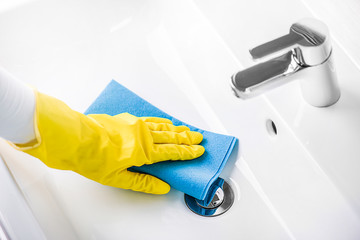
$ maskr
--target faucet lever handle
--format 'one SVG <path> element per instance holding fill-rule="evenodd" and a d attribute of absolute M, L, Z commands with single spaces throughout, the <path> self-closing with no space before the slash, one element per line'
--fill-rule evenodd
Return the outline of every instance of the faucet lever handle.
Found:
<path fill-rule="evenodd" d="M 263 44 L 256 47 L 250 50 L 250 53 L 255 61 L 256 60 L 273 54 L 283 54 L 290 51 L 295 50 L 295 56 L 300 64 L 310 66 L 312 66 L 320 64 L 327 60 L 331 53 L 331 48 L 329 32 L 325 24 L 318 20 L 312 19 L 304 19 L 292 25 L 288 34 Z"/>
<path fill-rule="evenodd" d="M 249 50 L 249 51 L 251 55 L 254 60 L 257 60 L 275 53 L 282 52 L 287 52 L 296 47 L 296 45 L 301 39 L 302 41 L 302 37 L 297 34 L 290 32 L 290 33 L 268 42 L 260 45 L 254 48 Z"/>

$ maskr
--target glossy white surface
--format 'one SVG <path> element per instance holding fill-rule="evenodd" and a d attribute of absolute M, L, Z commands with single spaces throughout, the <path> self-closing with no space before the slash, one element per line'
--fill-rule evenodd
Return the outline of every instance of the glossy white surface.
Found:
<path fill-rule="evenodd" d="M 84 111 L 111 79 L 115 79 L 169 114 L 204 129 L 238 136 L 240 144 L 233 154 L 222 175 L 234 189 L 236 197 L 233 207 L 224 215 L 214 218 L 204 218 L 196 215 L 186 208 L 182 193 L 175 190 L 164 196 L 154 196 L 103 186 L 71 172 L 49 169 L 38 160 L 12 149 L 4 142 L 0 140 L 0 150 L 48 239 L 236 239 L 358 239 L 360 235 L 359 182 L 357 157 L 360 134 L 355 134 L 359 117 L 350 117 L 350 111 L 356 114 L 360 101 L 356 96 L 358 71 L 335 44 L 335 61 L 343 94 L 339 102 L 331 108 L 319 109 L 308 106 L 302 99 L 296 82 L 270 92 L 265 96 L 246 101 L 239 100 L 232 95 L 229 85 L 230 75 L 251 63 L 247 50 L 254 45 L 279 36 L 297 19 L 312 15 L 299 3 L 276 0 L 270 3 L 262 1 L 228 1 L 218 6 L 219 1 L 84 1 L 51 1 L 37 0 L 0 10 L 0 31 L 4 37 L 0 39 L 0 63 L 17 77 L 45 92 L 61 99 L 78 111 Z M 277 136 L 269 136 L 266 126 L 268 118 L 275 122 L 278 132 Z M 299 11 L 290 16 L 285 9 L 297 7 Z M 275 30 L 263 25 L 278 26 Z M 280 14 L 272 19 L 271 14 Z"/>
<path fill-rule="evenodd" d="M 7 167 L 1 156 L 0 157 L 0 174 L 1 178 L 0 185 L 0 191 L 1 195 L 0 200 L 0 240 L 21 239 L 45 239 L 45 237 L 42 230 L 30 209 L 24 197 L 18 187 L 13 177 Z"/>
<path fill-rule="evenodd" d="M 293 135 L 310 159 L 314 161 L 348 203 L 358 219 L 360 215 L 360 177 L 359 173 L 360 169 L 360 148 L 356 147 L 360 144 L 360 132 L 358 123 L 360 119 L 360 96 L 359 92 L 360 86 L 360 70 L 357 63 L 343 51 L 350 45 L 333 35 L 333 55 L 341 91 L 341 97 L 338 103 L 328 108 L 316 109 L 308 105 L 302 100 L 299 85 L 299 80 L 267 93 L 265 97 L 281 120 L 281 124 Z M 245 52 L 251 48 L 252 42 L 259 41 L 260 43 L 268 39 L 287 32 L 292 22 L 305 16 L 312 16 L 307 8 L 311 8 L 310 2 L 306 7 L 300 2 L 292 1 L 292 8 L 296 10 L 286 17 L 289 9 L 285 3 L 282 8 L 277 8 L 272 12 L 268 12 L 266 6 L 260 12 L 256 5 L 263 1 L 254 1 L 254 5 L 247 5 L 247 11 L 241 16 L 247 19 L 261 15 L 271 28 L 256 26 L 257 31 L 253 31 L 254 26 L 240 22 L 234 20 L 241 3 L 230 0 L 226 2 L 233 7 L 225 6 L 214 1 L 208 2 L 196 0 L 199 6 L 210 21 L 222 36 L 237 59 L 245 66 L 254 64 Z M 245 39 L 241 34 L 237 34 L 229 29 L 236 29 L 240 32 L 248 33 Z M 282 0 L 270 2 L 276 6 L 281 6 Z M 277 18 L 272 18 L 273 15 L 282 16 L 281 21 Z M 227 9 L 227 15 L 220 14 Z M 333 21 L 329 32 L 333 31 Z M 235 43 L 243 41 L 244 45 Z M 360 238 L 357 233 L 355 238 Z M 352 38 L 357 36 L 352 34 Z"/>

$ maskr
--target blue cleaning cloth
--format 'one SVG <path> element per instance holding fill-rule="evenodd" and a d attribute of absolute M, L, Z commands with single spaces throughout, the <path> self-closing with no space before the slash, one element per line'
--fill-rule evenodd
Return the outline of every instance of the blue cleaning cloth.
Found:
<path fill-rule="evenodd" d="M 198 199 L 197 202 L 203 206 L 208 206 L 211 201 L 213 198 L 215 194 L 218 189 L 219 188 L 223 189 L 224 180 L 222 178 L 218 177 L 211 185 L 209 188 L 205 197 L 203 200 Z"/>
<path fill-rule="evenodd" d="M 170 119 L 174 125 L 185 125 L 189 127 L 191 131 L 197 131 L 203 134 L 203 140 L 201 144 L 205 149 L 205 153 L 200 157 L 194 160 L 188 161 L 170 161 L 162 162 L 150 165 L 144 165 L 140 167 L 132 167 L 131 170 L 150 174 L 159 178 L 166 182 L 172 187 L 200 200 L 205 200 L 205 204 L 211 200 L 216 190 L 211 189 L 212 184 L 217 180 L 219 175 L 224 167 L 234 147 L 237 140 L 235 137 L 218 134 L 202 130 L 187 124 L 165 113 L 143 99 L 117 82 L 112 80 L 100 95 L 86 111 L 85 114 L 101 114 L 116 115 L 122 113 L 127 112 L 138 117 L 150 116 Z"/>

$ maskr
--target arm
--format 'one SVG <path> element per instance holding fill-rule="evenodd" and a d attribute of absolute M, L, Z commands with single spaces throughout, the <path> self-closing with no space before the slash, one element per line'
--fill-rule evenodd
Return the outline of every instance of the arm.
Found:
<path fill-rule="evenodd" d="M 170 120 L 156 117 L 138 117 L 125 113 L 114 116 L 103 114 L 97 114 L 85 115 L 73 110 L 60 100 L 32 90 L 16 80 L 9 74 L 2 69 L 0 81 L 0 111 L 5 113 L 0 115 L 0 136 L 14 143 L 14 147 L 39 159 L 50 167 L 65 170 L 71 170 L 102 184 L 115 187 L 156 194 L 165 194 L 170 190 L 170 186 L 165 182 L 151 175 L 127 171 L 131 167 L 171 160 L 189 160 L 199 157 L 204 153 L 205 149 L 199 145 L 203 138 L 200 133 L 191 131 L 185 126 L 174 126 Z"/>
<path fill-rule="evenodd" d="M 10 141 L 21 144 L 29 142 L 35 139 L 34 122 L 35 100 L 35 96 L 32 89 L 16 79 L 4 69 L 0 67 L 0 136 Z"/>

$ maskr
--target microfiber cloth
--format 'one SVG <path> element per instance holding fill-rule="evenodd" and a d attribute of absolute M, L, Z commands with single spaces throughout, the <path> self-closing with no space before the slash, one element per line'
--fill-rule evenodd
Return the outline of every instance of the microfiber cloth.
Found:
<path fill-rule="evenodd" d="M 213 195 L 216 191 L 216 186 L 211 188 L 212 184 L 220 180 L 217 180 L 229 157 L 234 147 L 237 140 L 235 137 L 218 134 L 202 130 L 185 123 L 165 113 L 123 86 L 116 81 L 112 80 L 90 107 L 86 110 L 85 114 L 102 114 L 115 115 L 126 112 L 138 117 L 152 116 L 170 119 L 174 125 L 185 125 L 189 127 L 191 131 L 199 131 L 203 136 L 203 140 L 201 144 L 205 149 L 205 153 L 199 158 L 189 161 L 169 161 L 138 167 L 133 167 L 129 170 L 150 174 L 159 178 L 166 182 L 172 187 L 189 195 L 197 199 L 205 201 L 205 205 L 210 202 Z"/>

